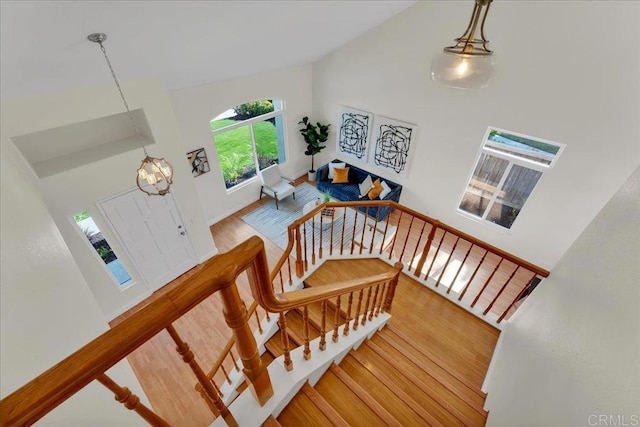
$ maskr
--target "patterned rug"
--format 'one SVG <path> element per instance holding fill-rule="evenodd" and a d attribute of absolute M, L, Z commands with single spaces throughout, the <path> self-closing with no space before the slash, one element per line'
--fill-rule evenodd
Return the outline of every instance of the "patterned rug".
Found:
<path fill-rule="evenodd" d="M 242 217 L 243 221 L 273 242 L 282 249 L 286 249 L 288 241 L 287 232 L 287 226 L 303 215 L 303 205 L 323 195 L 313 186 L 305 182 L 296 187 L 296 199 L 289 197 L 279 203 L 279 210 L 276 210 L 275 201 L 272 200 L 246 215 Z M 333 240 L 331 224 L 324 224 L 322 228 L 322 244 L 326 251 L 332 245 L 334 249 L 338 251 L 343 242 L 346 248 L 350 248 L 352 237 L 355 231 L 356 242 L 362 242 L 364 248 L 368 248 L 371 242 L 372 226 L 376 223 L 370 219 L 367 220 L 368 225 L 363 234 L 364 217 L 361 213 L 356 217 L 356 211 L 352 209 L 346 209 L 346 216 L 344 211 L 337 217 L 333 225 Z M 315 233 L 316 244 L 320 235 L 319 222 L 319 217 L 316 217 L 315 227 L 308 223 L 306 227 L 306 240 L 309 250 L 312 240 L 312 234 Z M 374 242 L 374 247 L 380 246 L 386 224 L 381 221 L 377 227 Z M 389 224 L 384 242 L 385 246 L 390 243 L 395 233 L 396 227 Z M 344 238 L 340 237 L 344 229 Z M 354 230 L 354 221 L 356 222 Z"/>
<path fill-rule="evenodd" d="M 285 249 L 287 245 L 287 226 L 302 216 L 303 206 L 307 203 L 321 196 L 321 193 L 313 186 L 307 183 L 302 183 L 296 187 L 295 195 L 296 199 L 288 197 L 279 202 L 279 209 L 277 210 L 273 199 L 246 215 L 242 217 L 243 221 L 268 238 L 281 248 Z"/>

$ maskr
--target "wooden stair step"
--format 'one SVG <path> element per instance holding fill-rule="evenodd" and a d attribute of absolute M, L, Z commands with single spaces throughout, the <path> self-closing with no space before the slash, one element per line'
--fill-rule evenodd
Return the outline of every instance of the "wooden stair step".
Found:
<path fill-rule="evenodd" d="M 386 327 L 376 335 L 374 343 L 385 344 L 379 340 L 382 340 L 390 345 L 420 366 L 431 375 L 475 409 L 482 414 L 486 414 L 483 407 L 486 395 L 469 381 L 466 377 L 460 375 L 459 370 L 453 368 L 448 364 L 440 363 L 432 358 L 430 353 L 425 349 L 414 344 L 406 337 L 401 334 L 398 330 L 392 327 Z"/>
<path fill-rule="evenodd" d="M 455 400 L 454 394 L 442 395 L 438 394 L 446 391 L 442 387 L 434 389 L 430 388 L 437 383 L 432 379 L 428 381 L 428 375 L 420 371 L 408 371 L 402 360 L 396 360 L 392 356 L 378 354 L 367 340 L 355 353 L 363 360 L 372 371 L 377 371 L 393 379 L 396 387 L 409 396 L 429 413 L 431 419 L 429 424 L 449 426 L 458 425 L 479 425 L 472 417 L 459 416 L 460 410 L 456 408 L 456 404 L 465 404 L 461 401 Z M 482 426 L 484 418 L 468 407 L 467 410 L 479 418 Z M 455 403 L 450 403 L 447 399 L 452 399 Z"/>
<path fill-rule="evenodd" d="M 314 387 L 317 392 L 332 406 L 349 425 L 384 426 L 389 425 L 373 409 L 362 400 L 360 395 L 358 394 L 339 377 L 336 371 L 340 372 L 339 368 L 335 369 L 336 365 L 332 365 L 331 369 L 326 372 Z M 343 373 L 345 376 L 349 376 Z"/>
<path fill-rule="evenodd" d="M 309 396 L 308 393 L 304 392 L 305 387 L 311 388 L 306 382 L 301 390 L 296 394 L 290 402 L 281 412 L 276 419 L 281 425 L 288 426 L 315 426 L 320 427 L 330 425 L 333 423 Z"/>
<path fill-rule="evenodd" d="M 322 303 L 318 302 L 308 305 L 309 320 L 311 325 L 316 329 L 320 331 L 322 327 Z M 335 312 L 333 308 L 327 304 L 325 326 L 326 331 L 333 329 L 334 325 Z M 302 316 L 302 309 L 296 308 L 297 312 Z"/>
<path fill-rule="evenodd" d="M 371 366 L 366 365 L 371 365 L 366 358 L 356 354 L 356 352 L 350 352 L 342 361 L 339 366 L 345 372 L 383 407 L 402 425 L 411 425 L 436 424 L 437 420 L 421 407 L 420 404 L 413 399 L 398 386 L 395 382 L 397 378 L 393 380 L 388 376 Z"/>
<path fill-rule="evenodd" d="M 282 426 L 271 414 L 265 421 L 262 425 L 262 427 L 280 427 Z"/>
<path fill-rule="evenodd" d="M 442 330 L 440 336 L 435 336 L 431 337 L 440 344 L 432 347 L 422 344 L 417 344 L 398 326 L 390 322 L 386 332 L 392 332 L 399 337 L 408 345 L 432 360 L 442 367 L 479 394 L 485 399 L 486 395 L 480 391 L 486 372 L 486 364 L 481 362 L 474 366 L 476 352 L 472 348 L 474 344 L 472 337 L 464 337 L 464 339 L 458 335 L 453 339 L 445 328 Z"/>
<path fill-rule="evenodd" d="M 301 313 L 299 313 L 295 310 L 291 310 L 286 314 L 287 329 L 290 337 L 296 345 L 295 347 L 303 345 L 304 341 L 303 339 L 304 335 L 304 321 Z M 319 336 L 319 329 L 317 329 L 311 324 L 309 324 L 309 339 L 310 341 Z"/>

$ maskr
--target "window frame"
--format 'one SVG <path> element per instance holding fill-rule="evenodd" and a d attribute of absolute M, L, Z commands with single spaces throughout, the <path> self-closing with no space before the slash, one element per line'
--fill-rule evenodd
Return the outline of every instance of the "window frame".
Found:
<path fill-rule="evenodd" d="M 214 148 L 217 156 L 217 149 L 215 145 L 215 135 L 246 126 L 248 126 L 251 139 L 252 152 L 254 164 L 256 167 L 256 176 L 250 178 L 230 188 L 226 188 L 223 176 L 223 183 L 227 194 L 231 193 L 250 184 L 259 178 L 260 169 L 253 125 L 270 119 L 280 117 L 282 125 L 282 147 L 284 150 L 284 155 L 285 161 L 280 166 L 286 164 L 287 154 L 287 146 L 285 137 L 286 133 L 285 124 L 285 104 L 284 100 L 276 98 L 271 98 L 272 102 L 276 99 L 280 104 L 282 108 L 259 116 L 254 117 L 217 129 L 211 131 Z M 220 166 L 220 161 L 218 157 L 218 166 Z M 208 122 L 211 123 L 215 121 L 215 119 Z"/>
<path fill-rule="evenodd" d="M 488 126 L 479 149 L 467 178 L 463 189 L 456 205 L 456 211 L 465 217 L 479 222 L 506 233 L 510 234 L 517 217 L 509 228 L 488 220 L 487 217 L 499 196 L 504 185 L 514 165 L 541 172 L 541 176 L 536 183 L 519 212 L 518 217 L 534 194 L 549 170 L 553 167 L 564 150 L 566 145 L 552 141 L 492 126 Z M 489 202 L 482 216 L 479 216 L 461 209 L 461 205 L 479 162 L 483 154 L 485 154 L 505 160 L 508 162 L 507 166 L 496 186 L 496 190 L 489 200 Z M 488 143 L 493 143 L 489 139 L 491 131 L 496 131 L 540 142 L 558 147 L 558 151 L 553 157 L 548 165 L 501 151 L 491 147 Z M 513 151 L 521 151 L 517 147 Z"/>

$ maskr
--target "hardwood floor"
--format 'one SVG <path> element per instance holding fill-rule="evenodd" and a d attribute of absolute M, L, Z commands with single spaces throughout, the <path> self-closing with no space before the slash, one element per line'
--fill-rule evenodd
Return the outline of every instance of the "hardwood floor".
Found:
<path fill-rule="evenodd" d="M 457 366 L 472 385 L 480 387 L 500 332 L 409 278 L 403 277 L 396 293 L 392 315 L 391 326 L 401 329 L 408 338 L 428 347 L 435 357 L 444 364 Z M 193 374 L 175 350 L 175 345 L 166 332 L 162 332 L 131 354 L 128 359 L 155 411 L 173 426 L 209 426 L 215 417 L 194 388 L 196 381 Z M 176 322 L 174 326 L 191 348 L 204 370 L 208 371 L 231 334 L 224 320 L 220 300 L 214 295 Z M 225 252 L 255 234 L 264 239 L 269 265 L 274 266 L 282 254 L 282 250 L 244 222 L 240 218 L 262 204 L 274 202 L 272 198 L 264 198 L 213 225 L 211 231 L 219 252 Z M 155 293 L 147 300 L 112 321 L 111 325 L 117 324 L 168 290 L 186 281 L 200 270 L 196 267 Z M 242 276 L 238 282 L 239 290 L 248 307 L 253 301 L 246 278 Z M 331 261 L 341 263 L 349 261 Z"/>

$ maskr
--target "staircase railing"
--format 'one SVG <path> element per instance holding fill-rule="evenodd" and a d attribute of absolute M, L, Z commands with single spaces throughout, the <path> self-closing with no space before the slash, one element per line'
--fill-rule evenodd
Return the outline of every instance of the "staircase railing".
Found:
<path fill-rule="evenodd" d="M 257 400 L 262 405 L 270 398 L 273 392 L 268 374 L 261 361 L 252 332 L 247 323 L 246 308 L 240 298 L 235 279 L 244 271 L 254 272 L 250 275 L 258 283 L 268 283 L 267 265 L 263 241 L 257 237 L 253 237 L 228 252 L 214 257 L 206 262 L 202 270 L 187 282 L 169 291 L 118 325 L 98 337 L 59 363 L 0 401 L 0 425 L 7 426 L 33 424 L 93 381 L 98 381 L 115 394 L 117 400 L 155 426 L 169 426 L 167 422 L 140 402 L 139 398 L 107 376 L 106 371 L 161 331 L 166 330 L 176 344 L 177 351 L 196 376 L 201 387 L 202 393 L 214 414 L 223 417 L 227 424 L 232 426 L 237 424 L 215 388 L 197 362 L 187 343 L 182 340 L 173 323 L 211 295 L 218 292 L 223 303 L 225 319 L 232 330 L 238 353 Z"/>
<path fill-rule="evenodd" d="M 322 204 L 290 225 L 289 230 L 291 253 L 295 253 L 295 272 L 299 278 L 320 258 L 345 258 L 377 256 L 391 263 L 400 262 L 404 265 L 404 271 L 423 283 L 491 324 L 500 328 L 503 321 L 511 316 L 519 304 L 540 280 L 549 275 L 548 271 L 441 222 L 392 201 L 373 201 L 343 202 L 338 201 Z M 286 250 L 271 278 L 279 282 L 291 278 L 290 268 L 282 268 L 290 261 Z M 388 208 L 395 211 L 382 220 L 377 217 L 381 212 L 388 212 Z"/>

